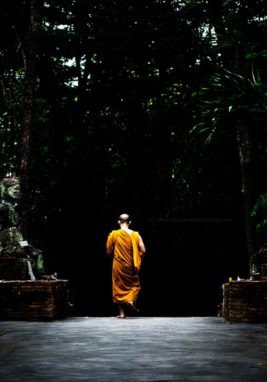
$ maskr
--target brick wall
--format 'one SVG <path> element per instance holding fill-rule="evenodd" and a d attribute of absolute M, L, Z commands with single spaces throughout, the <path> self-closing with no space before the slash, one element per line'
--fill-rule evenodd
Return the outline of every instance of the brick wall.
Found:
<path fill-rule="evenodd" d="M 70 309 L 68 286 L 68 280 L 53 280 L 45 281 L 41 280 L 37 281 L 29 281 L 11 280 L 13 281 L 0 280 L 0 319 L 5 320 L 53 320 L 59 318 L 63 318 L 69 315 Z"/>
<path fill-rule="evenodd" d="M 247 280 L 241 281 L 234 281 L 224 284 L 222 314 L 225 319 L 230 322 L 267 322 L 267 280 L 253 281 Z"/>

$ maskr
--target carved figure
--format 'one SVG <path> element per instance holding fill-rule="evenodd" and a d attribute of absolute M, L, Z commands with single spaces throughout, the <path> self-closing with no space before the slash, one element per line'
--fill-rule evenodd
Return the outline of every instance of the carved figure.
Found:
<path fill-rule="evenodd" d="M 29 259 L 28 267 L 31 280 L 35 280 L 35 273 L 37 277 L 41 277 L 44 273 L 43 255 L 42 251 L 29 244 L 24 238 L 18 227 L 19 219 L 16 209 L 20 195 L 19 178 L 9 173 L 0 183 L 0 255 L 19 257 Z"/>

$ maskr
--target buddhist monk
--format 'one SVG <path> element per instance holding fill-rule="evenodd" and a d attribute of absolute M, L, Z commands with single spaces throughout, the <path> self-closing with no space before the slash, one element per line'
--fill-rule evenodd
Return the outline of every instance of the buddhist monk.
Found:
<path fill-rule="evenodd" d="M 130 218 L 128 214 L 121 214 L 118 221 L 120 229 L 112 231 L 109 235 L 107 241 L 107 254 L 112 257 L 112 287 L 113 302 L 118 305 L 119 311 L 118 318 L 125 318 L 126 314 L 125 307 L 127 306 L 134 311 L 138 311 L 135 304 L 136 302 L 141 288 L 140 285 L 139 273 L 142 261 L 146 250 L 142 239 L 138 232 L 131 230 L 129 227 L 131 223 Z"/>

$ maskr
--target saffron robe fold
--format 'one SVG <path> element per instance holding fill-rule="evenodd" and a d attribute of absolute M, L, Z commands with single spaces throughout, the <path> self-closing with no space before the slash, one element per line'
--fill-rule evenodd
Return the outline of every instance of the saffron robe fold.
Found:
<path fill-rule="evenodd" d="M 139 236 L 138 232 L 132 231 L 129 233 L 122 229 L 115 230 L 110 233 L 107 240 L 107 254 L 113 256 L 112 275 L 112 286 L 113 302 L 117 303 L 136 302 L 139 293 L 141 288 L 138 272 L 140 268 L 142 259 L 142 254 L 139 249 Z"/>

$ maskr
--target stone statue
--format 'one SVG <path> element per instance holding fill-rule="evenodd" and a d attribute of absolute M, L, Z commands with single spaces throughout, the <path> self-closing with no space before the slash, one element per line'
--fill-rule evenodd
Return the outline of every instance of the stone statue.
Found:
<path fill-rule="evenodd" d="M 30 279 L 35 281 L 35 274 L 37 278 L 41 277 L 44 273 L 43 255 L 42 251 L 29 244 L 24 238 L 18 227 L 19 220 L 18 215 L 16 210 L 20 195 L 20 191 L 19 178 L 9 173 L 0 183 L 0 255 L 28 259 L 28 267 Z"/>

